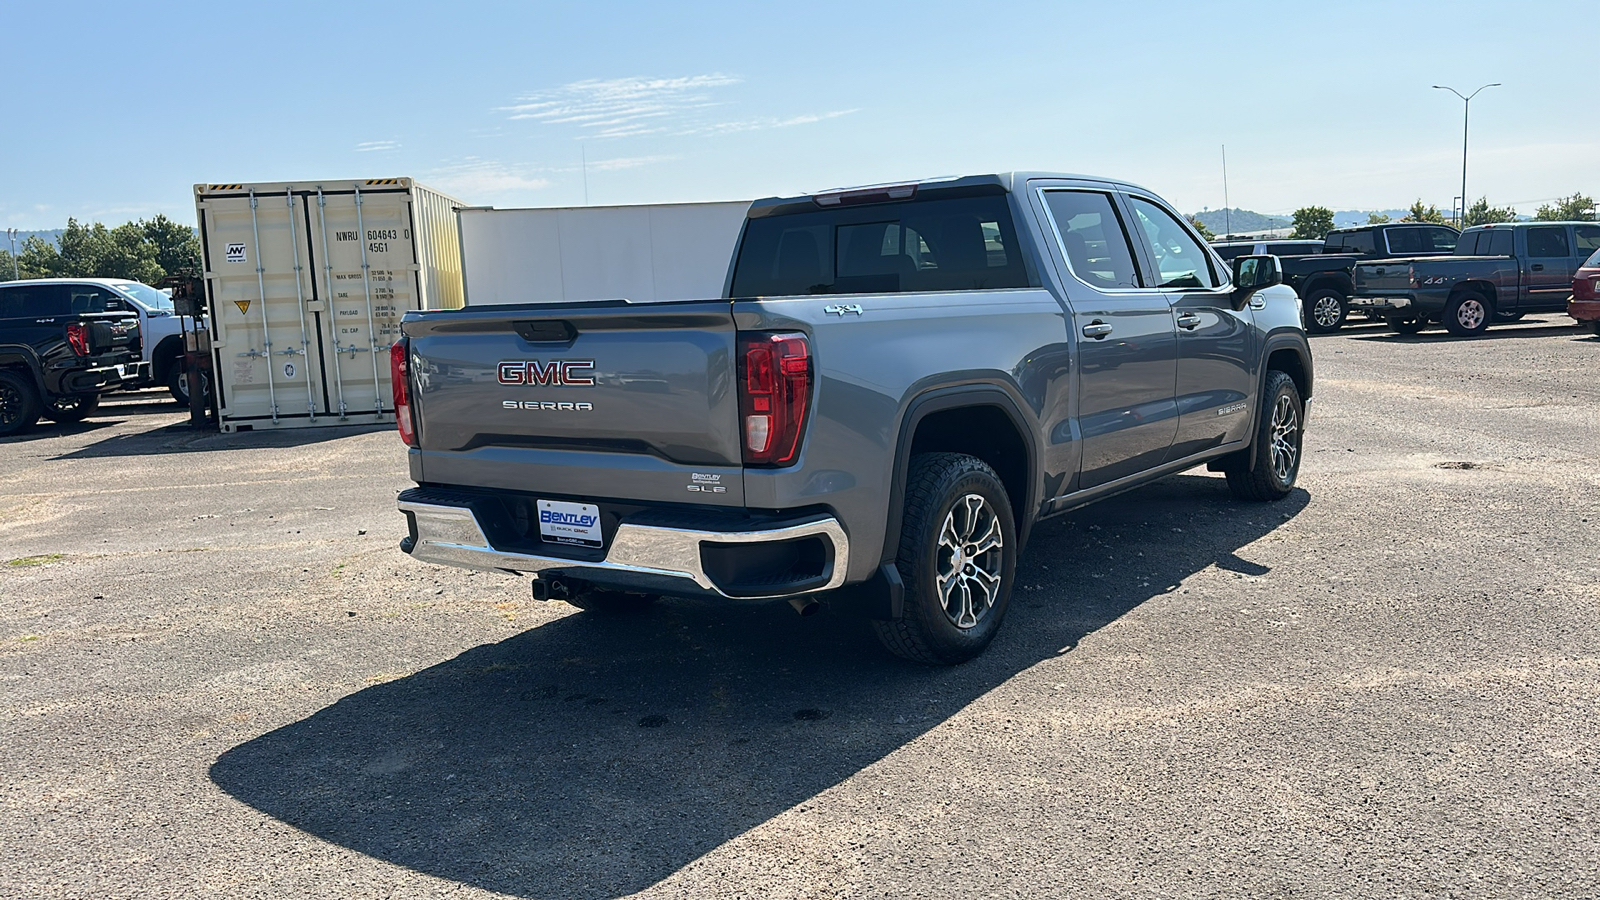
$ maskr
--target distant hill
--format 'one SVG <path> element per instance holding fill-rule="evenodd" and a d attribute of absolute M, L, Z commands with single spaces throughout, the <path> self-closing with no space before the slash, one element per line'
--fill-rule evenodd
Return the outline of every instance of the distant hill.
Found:
<path fill-rule="evenodd" d="M 1292 223 L 1291 219 L 1279 216 L 1270 216 L 1242 209 L 1230 209 L 1228 210 L 1208 210 L 1193 214 L 1196 219 L 1202 223 L 1212 232 L 1219 235 L 1226 233 L 1264 232 L 1290 227 Z"/>
<path fill-rule="evenodd" d="M 19 252 L 29 237 L 37 236 L 54 245 L 59 246 L 59 241 L 64 229 L 56 229 L 45 231 L 18 231 L 16 238 L 16 246 Z M 10 250 L 10 244 L 3 230 L 0 230 L 0 249 Z"/>

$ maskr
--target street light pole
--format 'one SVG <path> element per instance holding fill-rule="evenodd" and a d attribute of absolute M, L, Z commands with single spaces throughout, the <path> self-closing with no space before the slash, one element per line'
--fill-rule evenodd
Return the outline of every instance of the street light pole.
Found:
<path fill-rule="evenodd" d="M 1463 155 L 1461 201 L 1461 211 L 1457 223 L 1458 228 L 1464 224 L 1464 218 L 1467 205 L 1467 194 L 1466 190 L 1467 176 L 1467 139 L 1470 108 L 1470 101 L 1478 93 L 1487 88 L 1501 85 L 1501 83 L 1492 83 L 1481 86 L 1469 95 L 1463 95 L 1452 87 L 1439 85 L 1433 85 L 1433 89 L 1442 89 L 1450 91 L 1464 101 L 1463 138 Z"/>
<path fill-rule="evenodd" d="M 15 228 L 7 228 L 7 234 L 10 244 L 10 251 L 13 264 L 13 274 L 15 280 L 20 280 L 16 250 L 16 237 L 19 231 Z"/>

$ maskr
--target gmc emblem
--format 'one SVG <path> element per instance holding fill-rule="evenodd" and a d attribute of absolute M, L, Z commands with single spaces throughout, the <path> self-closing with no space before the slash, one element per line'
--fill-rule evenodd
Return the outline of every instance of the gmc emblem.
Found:
<path fill-rule="evenodd" d="M 593 386 L 595 382 L 592 373 L 596 362 L 591 359 L 578 360 L 552 360 L 543 364 L 536 361 L 503 361 L 497 364 L 497 381 L 504 385 L 581 386 Z"/>

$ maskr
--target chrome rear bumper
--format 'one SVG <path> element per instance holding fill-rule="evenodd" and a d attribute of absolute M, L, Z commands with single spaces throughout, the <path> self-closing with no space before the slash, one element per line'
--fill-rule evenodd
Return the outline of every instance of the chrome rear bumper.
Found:
<path fill-rule="evenodd" d="M 676 587 L 691 593 L 707 593 L 732 599 L 769 599 L 836 589 L 843 585 L 848 569 L 848 538 L 837 520 L 826 516 L 770 529 L 741 531 L 718 531 L 624 523 L 618 525 L 604 559 L 593 561 L 496 549 L 488 539 L 472 508 L 414 501 L 401 498 L 397 507 L 410 518 L 415 532 L 404 549 L 414 558 L 427 562 L 484 570 L 497 570 L 528 574 L 557 572 L 606 584 Z M 789 541 L 818 537 L 830 545 L 824 583 L 811 582 L 799 589 L 776 589 L 769 593 L 748 590 L 728 591 L 708 574 L 702 552 L 702 545 L 751 545 Z"/>

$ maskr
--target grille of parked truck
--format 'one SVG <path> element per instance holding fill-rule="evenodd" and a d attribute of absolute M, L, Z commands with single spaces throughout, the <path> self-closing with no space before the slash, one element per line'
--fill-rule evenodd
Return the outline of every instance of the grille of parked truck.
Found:
<path fill-rule="evenodd" d="M 1221 472 L 1240 498 L 1275 501 L 1294 490 L 1314 369 L 1297 302 L 1270 256 L 1239 257 L 1230 270 L 1161 198 L 1133 184 L 1079 175 L 1005 174 L 872 186 L 753 203 L 721 297 L 673 302 L 553 302 L 408 312 L 391 355 L 394 407 L 416 486 L 398 497 L 410 529 L 400 546 L 418 560 L 534 576 L 533 595 L 609 612 L 641 608 L 662 595 L 787 601 L 804 614 L 824 605 L 866 617 L 890 651 L 920 662 L 954 664 L 976 656 L 996 635 L 1011 597 L 1017 558 L 1036 522 L 1200 464 Z"/>

